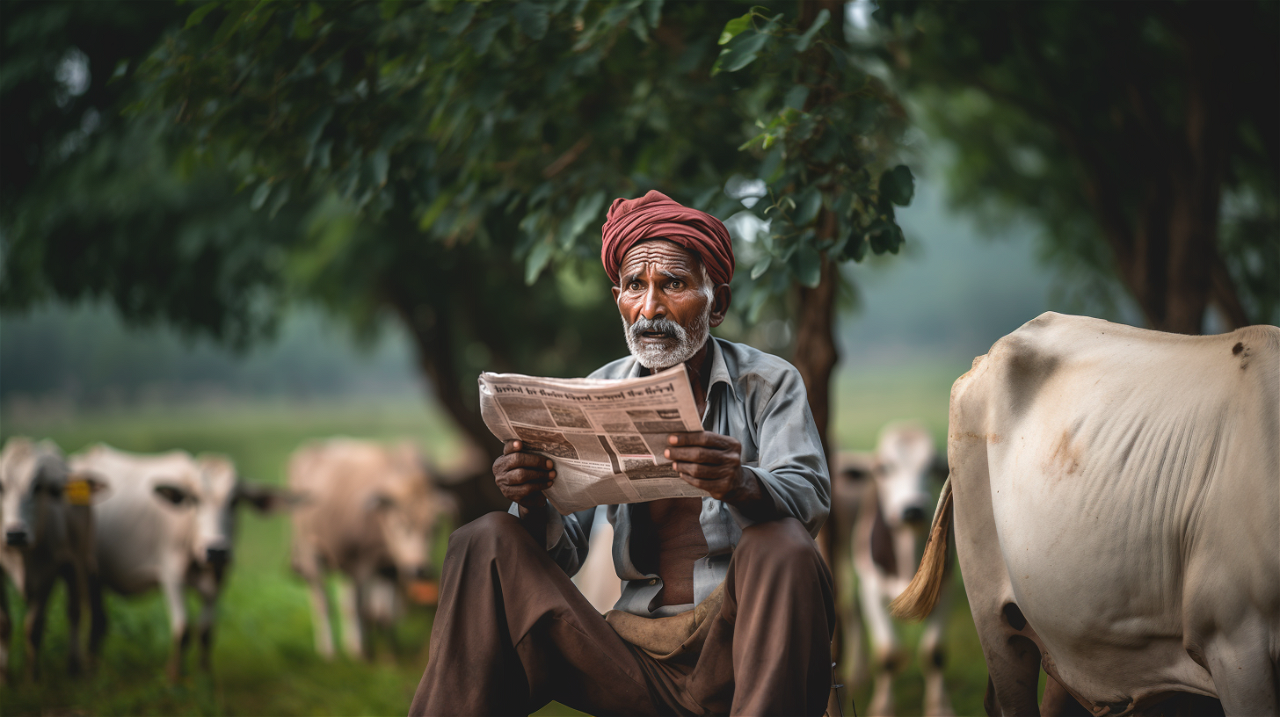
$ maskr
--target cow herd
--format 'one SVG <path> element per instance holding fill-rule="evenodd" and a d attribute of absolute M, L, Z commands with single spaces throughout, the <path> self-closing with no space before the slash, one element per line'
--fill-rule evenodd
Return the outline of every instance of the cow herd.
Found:
<path fill-rule="evenodd" d="M 1078 317 L 1044 314 L 995 344 L 952 388 L 946 455 L 919 424 L 895 422 L 882 429 L 875 451 L 834 455 L 831 516 L 837 584 L 858 585 L 853 602 L 840 614 L 849 680 L 860 682 L 876 667 L 869 715 L 894 714 L 893 681 L 906 661 L 892 616 L 927 620 L 919 645 L 926 715 L 953 713 L 943 681 L 943 633 L 955 554 L 989 674 L 985 707 L 989 714 L 1147 715 L 1200 713 L 1207 703 L 1166 701 L 1172 695 L 1205 700 L 1228 715 L 1277 714 L 1280 684 L 1280 328 L 1258 325 L 1220 336 L 1175 336 Z M 259 486 L 240 479 L 230 459 L 214 455 L 136 455 L 99 445 L 66 458 L 54 444 L 13 437 L 0 453 L 0 567 L 26 601 L 26 664 L 35 667 L 52 586 L 66 581 L 68 622 L 78 636 L 82 597 L 90 604 L 89 654 L 96 656 L 106 630 L 103 591 L 126 594 L 159 589 L 168 604 L 172 641 L 169 671 L 176 675 L 192 636 L 208 664 L 216 601 L 231 559 L 237 508 L 289 512 L 293 521 L 292 564 L 312 593 L 316 650 L 326 658 L 335 652 L 324 573 L 335 570 L 348 578 L 338 595 L 345 652 L 367 657 L 368 632 L 394 621 L 402 593 L 431 601 L 430 560 L 436 523 L 455 509 L 414 447 L 337 438 L 301 446 L 289 460 L 286 488 Z M 619 598 L 607 521 L 598 520 L 590 558 L 574 579 L 594 606 L 605 612 Z M 0 675 L 6 673 L 11 630 L 8 605 L 0 601 Z M 193 629 L 183 604 L 187 587 L 203 600 Z M 74 671 L 86 662 L 82 646 L 73 637 L 68 661 Z M 1036 692 L 1041 670 L 1048 676 L 1042 702 Z M 944 480 L 935 508 L 933 479 Z"/>
<path fill-rule="evenodd" d="M 370 625 L 389 625 L 399 611 L 400 584 L 413 596 L 429 601 L 433 585 L 424 581 L 430 567 L 431 543 L 438 520 L 449 513 L 452 501 L 434 488 L 426 463 L 412 443 L 393 445 L 339 438 L 303 445 L 291 457 L 287 489 L 244 481 L 227 456 L 176 451 L 137 455 L 99 444 L 67 457 L 51 442 L 12 437 L 0 452 L 0 507 L 0 579 L 8 577 L 27 606 L 23 628 L 28 674 L 38 678 L 40 650 L 52 591 L 58 580 L 66 583 L 69 638 L 68 671 L 83 670 L 86 660 L 81 625 L 84 602 L 89 605 L 88 655 L 97 658 L 108 629 L 106 594 L 135 595 L 158 590 L 163 596 L 169 619 L 171 647 L 166 669 L 172 679 L 182 673 L 184 655 L 193 638 L 198 642 L 201 668 L 209 669 L 218 598 L 233 560 L 236 516 L 241 507 L 262 513 L 289 512 L 293 520 L 292 566 L 311 586 L 317 651 L 327 659 L 334 654 L 324 576 L 333 570 L 347 577 L 339 602 L 347 653 L 367 657 L 366 631 Z M 7 678 L 12 625 L 6 590 L 0 582 L 0 681 Z M 188 616 L 185 597 L 189 589 L 199 597 L 199 615 Z"/>

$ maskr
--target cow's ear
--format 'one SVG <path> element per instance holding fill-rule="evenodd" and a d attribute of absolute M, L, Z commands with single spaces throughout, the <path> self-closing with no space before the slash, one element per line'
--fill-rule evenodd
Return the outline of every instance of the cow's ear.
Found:
<path fill-rule="evenodd" d="M 156 495 L 173 506 L 178 507 L 188 503 L 194 504 L 198 500 L 190 491 L 179 485 L 161 483 L 156 485 L 153 490 Z"/>
<path fill-rule="evenodd" d="M 94 473 L 86 471 L 79 471 L 69 474 L 64 490 L 64 496 L 69 504 L 76 505 L 88 505 L 106 498 L 110 492 L 109 484 L 100 476 Z"/>
<path fill-rule="evenodd" d="M 395 503 L 393 498 L 383 493 L 376 493 L 368 498 L 366 502 L 366 509 L 372 512 L 379 512 L 387 510 L 393 507 Z"/>
<path fill-rule="evenodd" d="M 277 487 L 238 481 L 236 486 L 234 500 L 236 505 L 247 504 L 262 514 L 276 512 L 294 508 L 303 502 L 298 496 L 286 490 Z"/>

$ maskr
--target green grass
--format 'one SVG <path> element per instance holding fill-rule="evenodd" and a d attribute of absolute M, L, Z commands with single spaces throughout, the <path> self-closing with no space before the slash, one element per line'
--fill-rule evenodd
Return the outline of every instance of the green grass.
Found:
<path fill-rule="evenodd" d="M 0 715 L 120 714 L 125 715 L 325 715 L 404 714 L 425 665 L 432 610 L 414 609 L 396 631 L 397 650 L 380 641 L 375 662 L 367 664 L 340 658 L 328 664 L 315 655 L 307 590 L 288 568 L 288 522 L 284 516 L 262 518 L 246 510 L 240 518 L 236 561 L 221 601 L 211 677 L 192 670 L 176 685 L 163 676 L 169 640 L 166 613 L 157 593 L 134 599 L 108 596 L 111 627 L 99 669 L 91 677 L 67 678 L 62 666 L 69 634 L 58 589 L 41 662 L 46 676 L 37 686 L 25 683 L 19 628 L 11 645 L 14 683 L 0 689 Z M 435 459 L 446 463 L 455 452 L 456 433 L 441 416 L 415 401 L 389 405 L 294 405 L 273 403 L 176 410 L 149 409 L 27 421 L 3 417 L 0 438 L 18 434 L 52 438 L 70 453 L 100 441 L 133 451 L 187 450 L 224 452 L 234 458 L 242 475 L 252 480 L 282 484 L 288 454 L 306 439 L 336 435 L 382 438 L 407 436 L 418 440 Z M 848 373 L 839 379 L 834 436 L 839 447 L 872 448 L 880 426 L 892 419 L 919 418 L 941 441 L 945 436 L 947 399 L 951 382 L 969 366 L 922 364 Z M 958 714 L 979 714 L 987 676 L 962 591 L 952 607 L 948 625 L 948 685 Z M 907 626 L 901 631 L 909 663 L 894 688 L 901 715 L 919 714 L 923 688 L 915 652 L 920 626 Z M 871 689 L 862 685 L 851 693 L 864 712 Z M 578 714 L 554 703 L 540 715 Z M 10 603 L 21 618 L 21 602 L 10 588 Z"/>

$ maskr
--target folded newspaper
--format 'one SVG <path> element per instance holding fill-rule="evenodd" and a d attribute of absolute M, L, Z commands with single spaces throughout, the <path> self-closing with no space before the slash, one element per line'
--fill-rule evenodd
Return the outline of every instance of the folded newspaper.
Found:
<path fill-rule="evenodd" d="M 622 380 L 537 378 L 518 374 L 481 373 L 479 381 L 482 418 L 495 436 L 504 441 L 519 439 L 526 449 L 553 459 L 557 475 L 553 487 L 544 492 L 548 500 L 562 515 L 601 505 L 639 502 L 678 497 L 701 497 L 708 494 L 682 480 L 663 454 L 672 433 L 703 430 L 686 370 L 682 365 L 648 376 Z"/>

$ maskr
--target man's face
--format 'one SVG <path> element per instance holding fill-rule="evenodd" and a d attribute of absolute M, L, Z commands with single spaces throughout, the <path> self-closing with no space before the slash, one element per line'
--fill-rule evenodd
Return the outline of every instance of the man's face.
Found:
<path fill-rule="evenodd" d="M 648 240 L 633 246 L 623 258 L 620 270 L 620 286 L 614 287 L 613 292 L 620 311 L 629 350 L 644 367 L 651 369 L 663 369 L 688 361 L 705 344 L 710 327 L 721 324 L 728 301 L 727 287 L 723 288 L 724 306 L 718 307 L 717 294 L 697 256 L 680 245 L 664 240 Z"/>

